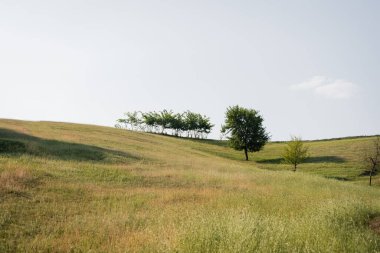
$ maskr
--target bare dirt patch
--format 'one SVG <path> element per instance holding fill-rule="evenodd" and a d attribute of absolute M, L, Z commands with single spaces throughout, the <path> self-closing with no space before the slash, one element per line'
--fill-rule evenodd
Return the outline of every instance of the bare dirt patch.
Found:
<path fill-rule="evenodd" d="M 376 234 L 380 235 L 380 216 L 373 218 L 369 223 L 369 225 L 370 229 L 376 233 Z"/>

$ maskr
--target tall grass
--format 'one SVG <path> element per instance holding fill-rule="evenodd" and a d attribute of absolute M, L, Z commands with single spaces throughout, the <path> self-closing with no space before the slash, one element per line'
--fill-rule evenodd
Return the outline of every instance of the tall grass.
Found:
<path fill-rule="evenodd" d="M 380 214 L 380 191 L 378 187 L 370 187 L 359 181 L 354 183 L 334 180 L 302 172 L 294 173 L 287 170 L 285 165 L 270 164 L 279 168 L 275 170 L 257 168 L 269 164 L 233 160 L 238 153 L 217 145 L 102 127 L 58 123 L 0 120 L 0 139 L 25 143 L 25 149 L 0 154 L 0 252 L 329 252 L 380 252 L 380 239 L 368 226 L 369 221 Z M 254 159 L 276 159 L 276 146 L 268 146 L 273 152 L 265 150 Z M 342 163 L 350 166 L 350 159 L 345 151 L 334 153 L 346 159 Z M 337 140 L 335 144 L 325 143 L 331 149 L 343 145 Z M 323 156 L 322 147 L 321 143 L 319 156 Z M 93 156 L 98 151 L 101 159 Z"/>

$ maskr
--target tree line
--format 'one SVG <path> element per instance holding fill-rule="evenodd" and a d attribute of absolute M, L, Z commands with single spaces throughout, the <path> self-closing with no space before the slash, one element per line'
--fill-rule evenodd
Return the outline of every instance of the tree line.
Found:
<path fill-rule="evenodd" d="M 125 113 L 123 118 L 118 119 L 115 126 L 119 128 L 123 128 L 135 131 L 140 131 L 164 134 L 168 134 L 181 137 L 196 138 L 207 138 L 207 136 L 211 131 L 214 126 L 210 121 L 210 117 L 189 111 L 181 113 L 175 113 L 170 110 L 161 110 L 163 111 L 143 112 L 137 111 Z"/>

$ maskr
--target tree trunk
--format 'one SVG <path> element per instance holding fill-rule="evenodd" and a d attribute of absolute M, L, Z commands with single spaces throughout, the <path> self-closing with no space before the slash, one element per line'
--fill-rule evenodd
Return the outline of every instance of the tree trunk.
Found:
<path fill-rule="evenodd" d="M 294 164 L 294 170 L 292 171 L 296 172 L 297 164 Z"/>
<path fill-rule="evenodd" d="M 246 161 L 248 161 L 248 151 L 246 147 L 244 149 Z"/>
<path fill-rule="evenodd" d="M 371 169 L 370 174 L 369 186 L 371 186 L 372 178 L 373 169 Z"/>

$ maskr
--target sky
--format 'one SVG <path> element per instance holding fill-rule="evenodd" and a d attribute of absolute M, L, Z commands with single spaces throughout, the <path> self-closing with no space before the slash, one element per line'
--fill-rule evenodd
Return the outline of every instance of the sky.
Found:
<path fill-rule="evenodd" d="M 274 140 L 288 140 L 292 134 L 307 139 L 317 139 L 348 136 L 380 134 L 380 14 L 380 1 L 353 0 L 225 1 L 179 1 L 147 1 L 84 0 L 46 1 L 0 0 L 0 118 L 84 123 L 111 126 L 127 111 L 150 111 L 168 109 L 178 112 L 189 110 L 209 116 L 215 125 L 211 138 L 220 139 L 220 127 L 223 123 L 227 106 L 238 105 L 259 110 L 264 119 L 264 125 Z"/>

